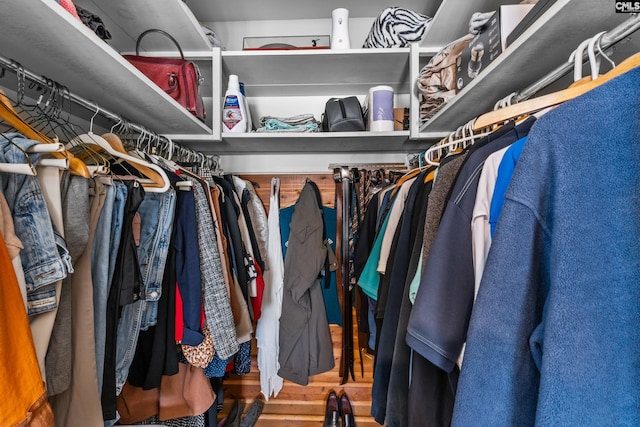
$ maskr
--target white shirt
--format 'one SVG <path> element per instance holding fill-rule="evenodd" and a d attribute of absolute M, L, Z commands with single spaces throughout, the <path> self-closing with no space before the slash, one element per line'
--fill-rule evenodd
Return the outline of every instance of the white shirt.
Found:
<path fill-rule="evenodd" d="M 280 182 L 279 178 L 273 177 L 271 183 L 271 192 L 268 219 L 268 250 L 269 256 L 263 275 L 265 286 L 261 310 L 261 314 L 256 327 L 256 337 L 258 348 L 257 360 L 260 373 L 261 391 L 267 401 L 272 395 L 276 398 L 283 385 L 283 380 L 277 373 L 280 367 L 278 360 L 279 352 L 279 320 L 281 315 L 283 290 L 284 270 L 284 263 L 281 242 L 279 211 L 279 190 Z"/>
<path fill-rule="evenodd" d="M 395 198 L 389 214 L 389 221 L 382 242 L 379 262 L 376 270 L 381 274 L 385 274 L 388 260 L 394 236 L 403 213 L 407 196 L 412 185 L 417 178 L 415 177 L 406 181 L 401 185 Z"/>
<path fill-rule="evenodd" d="M 472 238 L 473 258 L 475 281 L 475 297 L 477 294 L 484 269 L 486 260 L 491 244 L 491 234 L 489 221 L 491 201 L 493 194 L 497 177 L 498 168 L 505 153 L 509 147 L 506 147 L 489 155 L 485 161 L 479 179 L 475 202 L 471 222 Z"/>

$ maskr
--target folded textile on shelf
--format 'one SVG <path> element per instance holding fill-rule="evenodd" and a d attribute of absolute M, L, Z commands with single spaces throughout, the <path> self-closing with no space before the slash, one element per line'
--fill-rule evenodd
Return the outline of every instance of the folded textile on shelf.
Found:
<path fill-rule="evenodd" d="M 255 132 L 320 132 L 320 122 L 311 114 L 302 114 L 297 116 L 284 117 L 264 116 L 260 118 L 260 126 Z"/>

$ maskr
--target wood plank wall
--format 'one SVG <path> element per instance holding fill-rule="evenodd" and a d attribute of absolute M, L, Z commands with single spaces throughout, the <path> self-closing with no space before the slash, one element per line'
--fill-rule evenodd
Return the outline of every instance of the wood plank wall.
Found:
<path fill-rule="evenodd" d="M 321 193 L 324 205 L 332 207 L 334 206 L 335 183 L 332 174 L 300 174 L 278 175 L 242 175 L 242 178 L 251 181 L 254 185 L 256 192 L 263 202 L 267 213 L 269 209 L 270 191 L 270 185 L 272 177 L 277 176 L 280 178 L 280 207 L 283 208 L 290 206 L 296 202 L 307 179 L 311 180 L 318 186 Z"/>
<path fill-rule="evenodd" d="M 335 362 L 335 368 L 328 372 L 311 377 L 309 385 L 303 387 L 286 380 L 278 396 L 268 401 L 256 426 L 261 427 L 291 426 L 302 427 L 317 427 L 323 425 L 326 399 L 331 390 L 347 393 L 352 404 L 358 427 L 367 427 L 380 426 L 370 417 L 371 401 L 371 390 L 373 379 L 373 358 L 363 355 L 364 377 L 360 373 L 360 357 L 356 349 L 354 356 L 355 364 L 355 382 L 350 378 L 346 384 L 340 385 L 339 369 L 341 352 L 341 326 L 330 324 Z M 279 176 L 281 181 L 280 204 L 283 208 L 295 203 L 307 178 L 315 182 L 320 189 L 324 203 L 329 206 L 333 206 L 335 185 L 332 174 L 316 175 L 293 174 Z M 232 375 L 225 381 L 224 389 L 225 399 L 221 417 L 227 414 L 233 402 L 232 397 L 244 399 L 246 408 L 260 393 L 260 381 L 256 358 L 256 346 L 254 341 L 251 373 L 242 376 Z M 268 213 L 271 175 L 243 175 L 242 178 L 252 181 Z M 358 326 L 354 318 L 354 329 Z M 357 337 L 357 330 L 354 330 L 354 337 Z"/>

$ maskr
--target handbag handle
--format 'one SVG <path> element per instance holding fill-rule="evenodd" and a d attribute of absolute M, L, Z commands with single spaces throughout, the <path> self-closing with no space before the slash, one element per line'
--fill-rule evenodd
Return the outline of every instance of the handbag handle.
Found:
<path fill-rule="evenodd" d="M 136 42 L 136 55 L 139 56 L 139 46 L 141 41 L 144 36 L 150 33 L 154 32 L 162 34 L 170 39 L 175 45 L 178 49 L 180 53 L 182 61 L 186 59 L 185 58 L 182 50 L 179 44 L 174 37 L 173 37 L 168 33 L 165 31 L 158 29 L 149 29 L 140 34 Z"/>

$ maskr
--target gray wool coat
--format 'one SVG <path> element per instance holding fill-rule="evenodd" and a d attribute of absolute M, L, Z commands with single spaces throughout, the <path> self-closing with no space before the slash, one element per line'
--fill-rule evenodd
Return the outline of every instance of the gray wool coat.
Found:
<path fill-rule="evenodd" d="M 330 370 L 334 367 L 333 346 L 325 309 L 321 287 L 320 274 L 325 265 L 325 259 L 329 254 L 331 269 L 337 268 L 336 258 L 329 245 L 323 238 L 323 221 L 321 208 L 318 204 L 317 186 L 307 181 L 295 206 L 290 225 L 290 232 L 284 267 L 284 287 L 279 339 L 280 348 L 279 355 L 280 368 L 277 375 L 300 385 L 308 385 L 308 377 Z"/>

